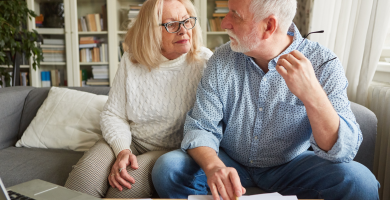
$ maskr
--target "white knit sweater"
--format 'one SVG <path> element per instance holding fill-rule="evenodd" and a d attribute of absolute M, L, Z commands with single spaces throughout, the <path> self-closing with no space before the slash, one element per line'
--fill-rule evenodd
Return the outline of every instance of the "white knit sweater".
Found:
<path fill-rule="evenodd" d="M 103 136 L 110 145 L 117 156 L 120 151 L 125 149 L 129 149 L 132 139 L 137 141 L 150 147 L 156 147 L 156 149 L 172 149 L 179 148 L 183 137 L 183 128 L 186 114 L 193 106 L 195 99 L 197 86 L 201 78 L 203 71 L 206 66 L 206 62 L 195 64 L 191 64 L 187 63 L 185 54 L 174 60 L 169 60 L 162 56 L 163 61 L 159 68 L 149 71 L 146 67 L 131 62 L 129 58 L 129 53 L 124 53 L 120 66 L 117 72 L 110 91 L 108 100 L 101 114 L 101 128 Z M 205 62 L 211 57 L 212 53 L 209 49 L 202 47 L 200 55 Z"/>

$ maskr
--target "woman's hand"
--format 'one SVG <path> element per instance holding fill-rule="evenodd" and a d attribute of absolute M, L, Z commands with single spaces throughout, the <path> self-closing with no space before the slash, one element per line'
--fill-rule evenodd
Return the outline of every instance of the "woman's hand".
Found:
<path fill-rule="evenodd" d="M 131 184 L 134 184 L 135 182 L 134 178 L 130 176 L 126 170 L 127 166 L 131 165 L 131 168 L 136 169 L 138 169 L 138 165 L 137 160 L 135 155 L 130 152 L 130 150 L 126 149 L 124 150 L 123 150 L 119 153 L 115 162 L 111 169 L 111 172 L 108 178 L 111 187 L 116 188 L 120 191 L 124 190 L 123 189 L 122 186 L 124 186 L 130 189 L 132 188 Z"/>

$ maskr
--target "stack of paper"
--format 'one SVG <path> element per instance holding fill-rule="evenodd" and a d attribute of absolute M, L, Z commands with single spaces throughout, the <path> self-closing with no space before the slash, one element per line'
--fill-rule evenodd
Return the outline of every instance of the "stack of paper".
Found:
<path fill-rule="evenodd" d="M 264 193 L 266 194 L 248 195 L 244 195 L 238 198 L 240 200 L 298 200 L 297 196 L 293 195 L 289 196 L 284 196 L 278 193 Z M 213 197 L 210 195 L 189 195 L 188 198 L 188 200 L 213 200 Z M 223 200 L 221 197 L 219 198 L 222 200 Z"/>

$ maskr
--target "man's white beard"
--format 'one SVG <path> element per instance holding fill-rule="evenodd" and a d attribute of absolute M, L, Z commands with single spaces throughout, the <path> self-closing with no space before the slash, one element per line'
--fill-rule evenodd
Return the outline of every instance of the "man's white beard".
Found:
<path fill-rule="evenodd" d="M 234 41 L 233 40 L 230 44 L 232 50 L 236 52 L 240 52 L 243 53 L 248 52 L 254 49 L 259 46 L 260 42 L 258 36 L 257 38 L 257 34 L 256 30 L 253 30 L 250 34 L 243 37 L 240 41 L 237 37 L 231 30 L 227 29 L 226 30 L 229 36 L 235 39 L 236 43 L 237 44 L 233 44 Z"/>

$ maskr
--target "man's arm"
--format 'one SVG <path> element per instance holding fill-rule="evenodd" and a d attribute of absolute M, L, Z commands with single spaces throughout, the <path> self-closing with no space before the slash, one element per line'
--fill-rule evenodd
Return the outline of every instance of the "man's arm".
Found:
<path fill-rule="evenodd" d="M 281 56 L 279 60 L 276 68 L 285 80 L 291 92 L 295 95 L 304 103 L 311 126 L 313 134 L 310 140 L 313 148 L 317 155 L 325 159 L 335 162 L 348 162 L 352 160 L 356 154 L 362 140 L 361 132 L 354 116 L 350 108 L 350 103 L 346 93 L 346 89 L 348 84 L 342 67 L 340 63 L 337 59 L 328 63 L 321 67 L 321 75 L 318 80 L 315 75 L 314 70 L 309 60 L 303 54 L 298 51 L 294 51 L 289 54 Z"/>
<path fill-rule="evenodd" d="M 292 53 L 281 56 L 278 61 L 276 69 L 277 69 L 284 79 L 291 92 L 295 95 L 304 103 L 312 129 L 315 140 L 320 148 L 325 151 L 329 151 L 337 141 L 339 125 L 339 117 L 322 88 L 315 75 L 314 70 L 310 62 L 303 54 L 298 51 L 292 51 Z"/>
<path fill-rule="evenodd" d="M 326 152 L 332 149 L 338 138 L 338 133 L 340 121 L 340 117 L 339 116 L 333 107 L 326 94 L 323 90 L 320 84 L 318 84 L 319 86 L 316 93 L 309 95 L 305 101 L 301 101 L 304 103 L 309 120 L 311 125 L 313 136 L 319 147 Z"/>

